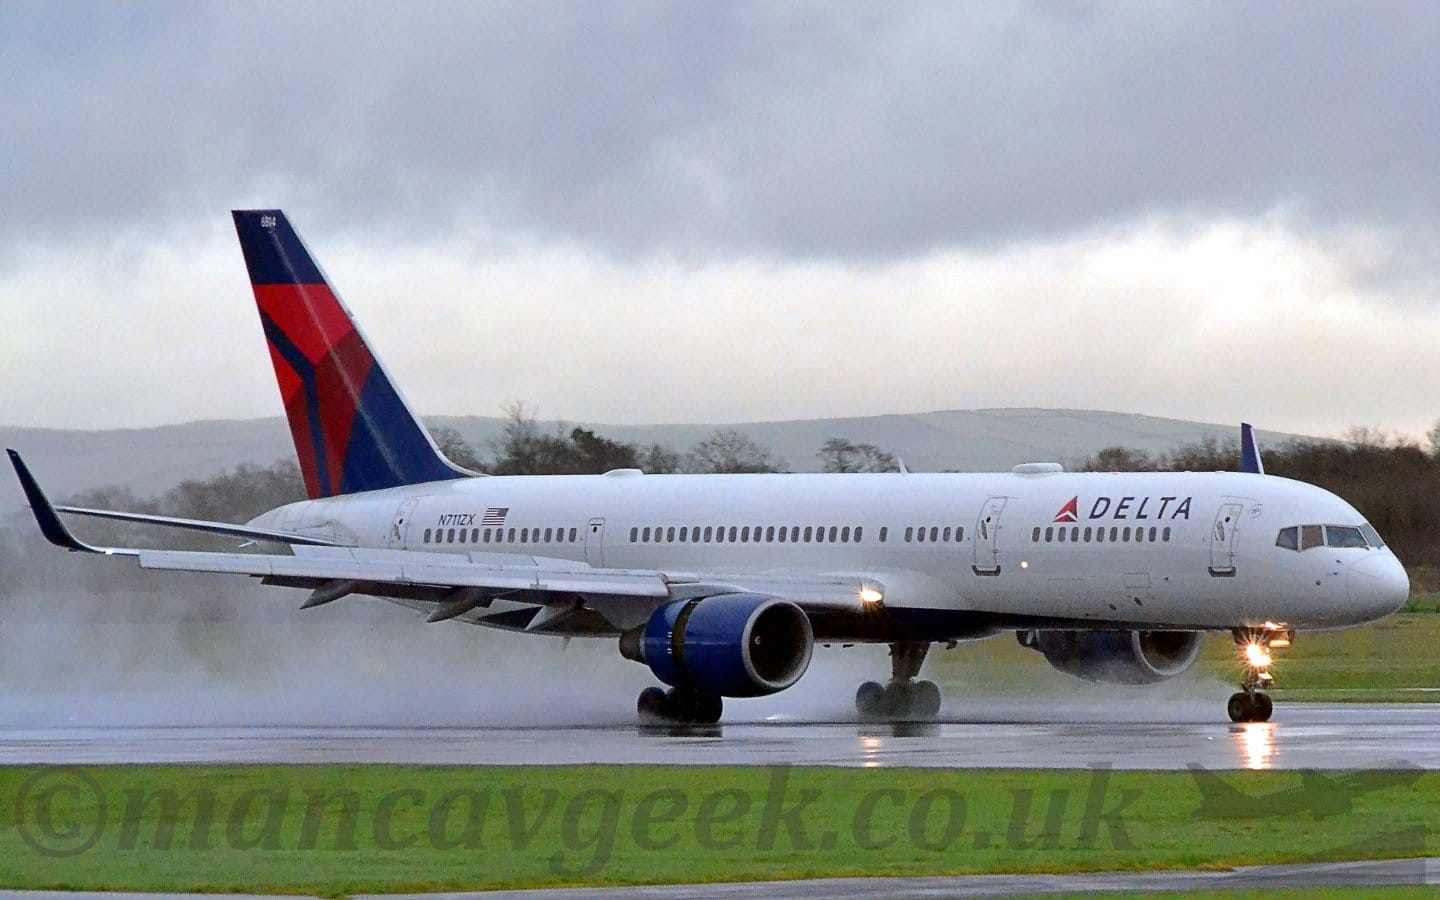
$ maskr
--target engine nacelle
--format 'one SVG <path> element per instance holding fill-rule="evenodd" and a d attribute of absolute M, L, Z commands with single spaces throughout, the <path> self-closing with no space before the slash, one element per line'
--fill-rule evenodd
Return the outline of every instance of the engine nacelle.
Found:
<path fill-rule="evenodd" d="M 813 653 L 813 635 L 808 616 L 794 603 L 766 595 L 735 593 L 674 602 L 658 609 L 644 626 L 630 630 L 620 637 L 620 650 L 624 657 L 647 664 L 660 680 L 675 687 L 695 687 L 729 697 L 753 697 L 771 694 L 792 686 L 805 673 Z"/>
<path fill-rule="evenodd" d="M 1090 681 L 1117 684 L 1146 684 L 1159 682 L 1176 676 L 1191 668 L 1198 656 L 1203 638 L 1200 632 L 1172 631 L 1065 631 L 1040 630 L 1016 632 L 1020 643 L 1043 654 L 1053 668 Z"/>

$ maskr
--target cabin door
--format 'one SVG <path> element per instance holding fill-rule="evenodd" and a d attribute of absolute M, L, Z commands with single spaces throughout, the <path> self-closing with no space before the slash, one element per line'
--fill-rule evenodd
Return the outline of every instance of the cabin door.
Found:
<path fill-rule="evenodd" d="M 400 504 L 395 514 L 386 542 L 387 546 L 394 548 L 406 548 L 410 523 L 419 500 L 418 498 L 406 500 Z"/>
<path fill-rule="evenodd" d="M 603 546 L 603 538 L 605 521 L 602 517 L 589 520 L 586 536 L 585 550 L 587 563 L 591 566 L 597 568 L 603 567 L 604 563 Z"/>
<path fill-rule="evenodd" d="M 1235 561 L 1237 536 L 1244 504 L 1239 502 L 1225 502 L 1218 511 L 1210 535 L 1210 575 L 1217 577 L 1230 577 L 1236 574 Z"/>
<path fill-rule="evenodd" d="M 974 557 L 973 570 L 977 575 L 992 576 L 999 575 L 1001 570 L 998 552 L 998 542 L 1001 516 L 1007 503 L 1007 497 L 991 497 L 986 500 L 979 513 L 973 537 Z"/>

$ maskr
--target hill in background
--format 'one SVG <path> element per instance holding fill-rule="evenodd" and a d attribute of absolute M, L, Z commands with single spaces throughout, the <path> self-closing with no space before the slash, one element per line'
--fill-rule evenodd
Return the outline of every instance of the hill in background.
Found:
<path fill-rule="evenodd" d="M 1102 448 L 1120 446 L 1154 453 L 1210 438 L 1233 440 L 1238 436 L 1238 424 L 1212 424 L 1114 412 L 1020 408 L 948 411 L 849 418 L 744 423 L 625 425 L 573 422 L 608 438 L 645 445 L 658 442 L 683 452 L 718 429 L 737 429 L 771 450 L 792 472 L 819 471 L 817 452 L 827 438 L 840 437 L 876 445 L 902 458 L 912 471 L 1003 471 L 1021 462 L 1050 461 L 1074 467 Z M 125 484 L 142 496 L 160 492 L 187 478 L 206 478 L 244 462 L 265 464 L 294 454 L 284 419 L 204 421 L 152 428 L 93 431 L 0 427 L 0 442 L 21 451 L 50 491 L 60 497 L 100 485 Z M 453 428 L 485 456 L 490 441 L 499 436 L 504 419 L 480 417 L 430 417 L 427 424 Z M 0 511 L 18 510 L 23 501 L 9 472 L 0 477 Z M 1273 446 L 1300 436 L 1261 431 L 1261 443 Z M 540 422 L 541 429 L 554 429 L 555 422 Z"/>

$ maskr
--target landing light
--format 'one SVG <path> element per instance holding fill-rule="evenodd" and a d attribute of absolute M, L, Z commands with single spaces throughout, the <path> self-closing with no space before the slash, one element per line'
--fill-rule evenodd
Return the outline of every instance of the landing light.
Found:
<path fill-rule="evenodd" d="M 1272 658 L 1263 645 L 1253 641 L 1246 644 L 1244 652 L 1247 661 L 1252 668 L 1261 669 L 1268 668 L 1271 664 Z"/>
<path fill-rule="evenodd" d="M 883 600 L 883 594 L 878 588 L 868 586 L 861 589 L 859 593 L 859 598 L 864 604 L 871 605 L 879 603 Z"/>

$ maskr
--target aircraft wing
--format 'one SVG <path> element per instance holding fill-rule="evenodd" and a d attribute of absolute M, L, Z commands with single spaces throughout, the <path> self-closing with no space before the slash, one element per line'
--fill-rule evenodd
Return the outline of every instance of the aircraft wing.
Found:
<path fill-rule="evenodd" d="M 53 505 L 45 494 L 19 454 L 13 449 L 6 450 L 42 533 L 50 542 L 75 552 L 90 552 L 133 556 L 137 552 L 118 548 L 97 547 L 84 543 L 74 536 L 59 517 L 59 512 L 116 520 L 172 527 L 214 534 L 295 545 L 333 546 L 334 542 L 310 536 L 233 524 L 146 514 Z"/>
<path fill-rule="evenodd" d="M 304 607 L 316 606 L 350 594 L 369 594 L 396 599 L 420 609 L 433 609 L 432 621 L 465 615 L 473 622 L 489 618 L 481 611 L 498 598 L 538 607 L 495 624 L 507 625 L 516 618 L 526 630 L 560 626 L 562 618 L 587 611 L 591 614 L 591 630 L 622 630 L 645 622 L 657 607 L 676 600 L 738 592 L 764 593 L 787 599 L 808 610 L 860 610 L 862 588 L 884 589 L 875 579 L 848 573 L 809 575 L 742 573 L 719 576 L 660 570 L 597 569 L 577 561 L 501 553 L 457 554 L 338 546 L 303 536 L 200 521 L 91 510 L 86 514 L 159 524 L 188 523 L 218 533 L 290 543 L 290 553 L 274 554 L 96 547 L 82 542 L 69 530 L 17 453 L 9 453 L 42 534 L 53 544 L 72 551 L 135 557 L 144 569 L 244 575 L 261 578 L 268 584 L 313 589 Z"/>

